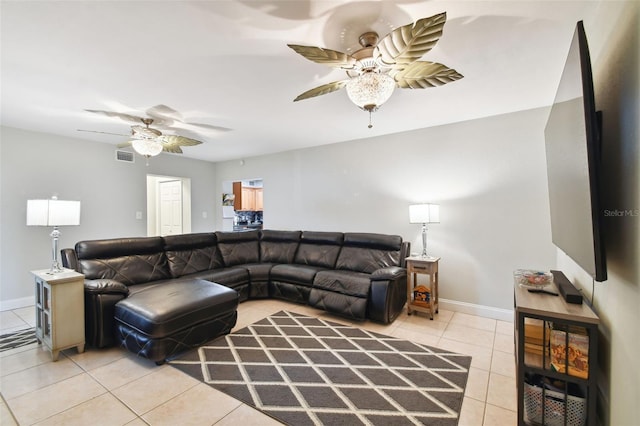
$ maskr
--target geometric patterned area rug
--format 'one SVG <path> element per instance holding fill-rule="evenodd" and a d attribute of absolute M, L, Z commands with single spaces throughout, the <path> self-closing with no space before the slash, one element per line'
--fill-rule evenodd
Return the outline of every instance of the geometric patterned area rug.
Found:
<path fill-rule="evenodd" d="M 457 425 L 471 361 L 471 357 L 296 313 L 281 311 L 240 330 L 222 337 L 169 361 L 170 365 L 286 424 L 293 425 L 416 425 Z"/>
<path fill-rule="evenodd" d="M 0 336 L 0 352 L 31 344 L 37 341 L 35 333 L 35 328 L 27 328 L 29 329 L 20 330 L 16 332 L 10 333 L 5 334 Z"/>

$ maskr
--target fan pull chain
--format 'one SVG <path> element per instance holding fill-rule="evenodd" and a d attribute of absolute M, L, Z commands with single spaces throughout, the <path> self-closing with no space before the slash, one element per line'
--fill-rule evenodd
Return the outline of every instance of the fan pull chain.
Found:
<path fill-rule="evenodd" d="M 372 112 L 373 111 L 369 110 L 369 121 L 368 128 L 372 128 L 373 127 L 372 122 Z"/>

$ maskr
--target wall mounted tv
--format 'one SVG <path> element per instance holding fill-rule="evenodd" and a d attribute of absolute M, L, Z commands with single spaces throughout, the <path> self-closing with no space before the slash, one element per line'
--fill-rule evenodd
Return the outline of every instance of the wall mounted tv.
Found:
<path fill-rule="evenodd" d="M 577 25 L 554 102 L 545 129 L 545 140 L 552 234 L 552 242 L 597 281 L 606 281 L 607 275 L 603 235 L 603 210 L 601 204 L 601 157 L 600 114 L 596 113 L 591 65 L 586 36 L 582 20 Z"/>

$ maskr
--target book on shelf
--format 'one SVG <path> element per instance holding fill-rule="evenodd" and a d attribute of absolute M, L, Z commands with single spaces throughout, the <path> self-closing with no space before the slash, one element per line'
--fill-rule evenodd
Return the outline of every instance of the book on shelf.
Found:
<path fill-rule="evenodd" d="M 589 336 L 581 329 L 569 329 L 569 331 L 554 329 L 551 332 L 550 342 L 551 356 L 551 366 L 553 370 L 559 372 L 586 379 L 588 378 L 589 360 Z M 568 366 L 568 372 L 566 371 Z"/>
<path fill-rule="evenodd" d="M 548 323 L 544 321 L 532 318 L 525 318 L 524 327 L 524 347 L 525 351 L 535 354 L 542 355 L 544 349 L 549 347 L 550 331 Z"/>
<path fill-rule="evenodd" d="M 413 303 L 415 305 L 428 307 L 431 299 L 430 290 L 428 287 L 421 285 L 414 287 L 413 296 L 414 294 Z"/>

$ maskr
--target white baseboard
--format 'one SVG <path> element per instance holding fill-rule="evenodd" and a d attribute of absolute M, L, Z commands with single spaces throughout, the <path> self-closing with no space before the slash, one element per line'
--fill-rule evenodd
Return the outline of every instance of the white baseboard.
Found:
<path fill-rule="evenodd" d="M 441 307 L 448 310 L 500 320 L 504 321 L 513 322 L 513 311 L 505 309 L 498 308 L 445 299 L 440 299 L 439 303 Z M 13 299 L 4 301 L 0 301 L 0 311 L 6 311 L 31 306 L 34 304 L 34 297 L 23 297 L 25 298 Z"/>
<path fill-rule="evenodd" d="M 34 305 L 34 298 L 33 296 L 27 297 L 15 299 L 0 301 L 0 311 L 6 311 L 10 310 L 17 309 Z"/>
<path fill-rule="evenodd" d="M 510 322 L 513 322 L 514 318 L 513 310 L 504 309 L 481 305 L 472 304 L 470 303 L 440 298 L 439 303 L 440 307 L 449 310 L 498 320 Z"/>

